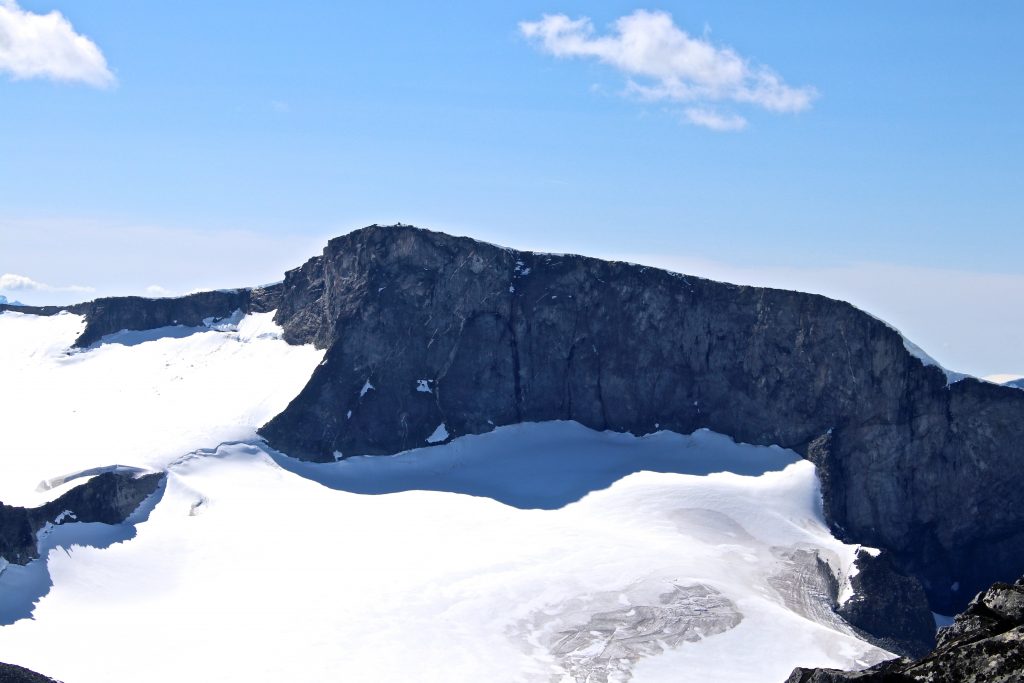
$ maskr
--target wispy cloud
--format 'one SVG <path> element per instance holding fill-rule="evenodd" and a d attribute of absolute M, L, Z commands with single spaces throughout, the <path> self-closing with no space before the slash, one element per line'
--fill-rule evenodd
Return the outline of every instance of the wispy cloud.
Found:
<path fill-rule="evenodd" d="M 747 124 L 746 119 L 736 114 L 724 114 L 702 107 L 691 107 L 684 111 L 685 120 L 689 123 L 705 127 L 717 131 L 735 131 L 744 129 Z"/>
<path fill-rule="evenodd" d="M 62 286 L 58 287 L 39 282 L 29 277 L 23 275 L 11 273 L 5 273 L 0 276 L 0 291 L 6 291 L 10 292 L 19 291 L 75 292 L 90 292 L 95 290 L 91 287 L 78 285 Z"/>
<path fill-rule="evenodd" d="M 146 296 L 156 298 L 161 298 L 174 296 L 174 292 L 162 286 L 154 284 L 155 285 L 150 285 L 145 288 L 145 292 Z"/>
<path fill-rule="evenodd" d="M 115 83 L 115 78 L 108 67 L 105 57 L 95 43 L 75 31 L 71 24 L 60 12 L 54 11 L 44 14 L 37 14 L 24 10 L 13 0 L 0 0 L 0 72 L 6 72 L 15 79 L 45 78 L 62 81 L 79 81 L 95 87 L 109 87 Z"/>
<path fill-rule="evenodd" d="M 628 75 L 626 92 L 645 100 L 678 102 L 693 105 L 683 111 L 685 122 L 719 131 L 739 130 L 746 126 L 746 119 L 737 113 L 719 111 L 715 108 L 725 103 L 754 106 L 777 113 L 799 112 L 808 108 L 818 94 L 813 87 L 790 87 L 772 68 L 752 63 L 730 48 L 712 45 L 708 30 L 700 37 L 692 36 L 677 26 L 667 12 L 638 10 L 616 20 L 611 33 L 599 36 L 589 18 L 572 19 L 564 14 L 544 15 L 540 20 L 519 22 L 520 32 L 543 51 L 558 58 L 579 57 L 596 59 Z"/>

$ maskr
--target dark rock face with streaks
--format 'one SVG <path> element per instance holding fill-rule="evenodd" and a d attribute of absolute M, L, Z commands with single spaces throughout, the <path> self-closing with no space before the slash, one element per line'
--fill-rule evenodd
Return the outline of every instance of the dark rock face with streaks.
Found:
<path fill-rule="evenodd" d="M 888 550 L 898 570 L 921 579 L 935 612 L 950 613 L 981 587 L 1024 570 L 1024 434 L 1024 392 L 967 379 L 948 386 L 943 373 L 908 354 L 897 331 L 848 304 L 811 294 L 725 284 L 634 265 L 580 257 L 522 252 L 405 226 L 372 226 L 330 241 L 323 254 L 285 275 L 276 318 L 288 341 L 326 348 L 325 359 L 300 395 L 261 431 L 273 446 L 292 456 L 319 461 L 360 454 L 387 454 L 520 421 L 575 420 L 589 427 L 644 434 L 660 428 L 686 433 L 705 427 L 753 444 L 777 444 L 803 453 L 819 467 L 827 517 L 839 536 Z"/>
<path fill-rule="evenodd" d="M 24 565 L 38 557 L 37 534 L 47 523 L 56 525 L 75 522 L 96 522 L 108 524 L 118 524 L 124 522 L 148 496 L 154 493 L 164 478 L 163 472 L 137 476 L 108 472 L 96 476 L 52 501 L 36 508 L 15 507 L 0 503 L 0 557 L 10 563 Z"/>
<path fill-rule="evenodd" d="M 1024 579 L 1019 579 L 1015 584 L 997 583 L 975 597 L 964 612 L 956 616 L 952 625 L 939 631 L 937 646 L 931 653 L 917 661 L 902 659 L 892 660 L 860 672 L 846 672 L 829 669 L 795 669 L 786 683 L 843 683 L 849 681 L 865 683 L 1018 683 L 1024 680 Z"/>

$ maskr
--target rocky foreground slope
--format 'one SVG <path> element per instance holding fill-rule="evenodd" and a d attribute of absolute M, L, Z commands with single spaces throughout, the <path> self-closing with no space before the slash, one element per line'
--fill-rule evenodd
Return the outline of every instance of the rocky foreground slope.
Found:
<path fill-rule="evenodd" d="M 326 349 L 325 358 L 301 393 L 261 431 L 272 446 L 297 458 L 320 461 L 362 454 L 388 454 L 523 421 L 574 420 L 592 428 L 646 434 L 663 428 L 687 434 L 704 427 L 752 444 L 775 444 L 798 451 L 818 465 L 827 518 L 839 537 L 886 550 L 899 571 L 921 580 L 933 610 L 949 615 L 983 586 L 1024 572 L 1024 392 L 968 379 L 950 384 L 941 369 L 926 365 L 908 352 L 898 332 L 846 303 L 810 294 L 725 284 L 635 265 L 574 256 L 523 252 L 406 226 L 372 226 L 330 241 L 322 255 L 287 273 L 284 282 L 269 288 L 197 295 L 174 300 L 110 299 L 78 305 L 89 324 L 79 343 L 86 346 L 113 331 L 191 323 L 241 310 L 274 310 L 287 340 Z"/>
<path fill-rule="evenodd" d="M 957 615 L 952 625 L 940 630 L 937 645 L 933 652 L 919 660 L 894 659 L 860 672 L 846 672 L 828 669 L 796 669 L 786 683 L 843 683 L 851 680 L 860 683 L 1018 683 L 1024 679 L 1024 577 L 1014 584 L 998 583 L 974 598 L 963 613 Z"/>
<path fill-rule="evenodd" d="M 52 679 L 19 666 L 0 663 L 0 683 L 60 683 Z"/>

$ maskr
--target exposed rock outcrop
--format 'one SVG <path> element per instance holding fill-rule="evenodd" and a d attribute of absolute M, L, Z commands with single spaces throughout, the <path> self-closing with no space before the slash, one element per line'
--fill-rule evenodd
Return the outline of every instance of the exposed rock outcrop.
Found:
<path fill-rule="evenodd" d="M 963 613 L 957 615 L 952 625 L 939 631 L 937 647 L 921 660 L 895 659 L 860 672 L 846 672 L 829 669 L 795 669 L 786 683 L 842 683 L 848 681 L 863 683 L 1018 683 L 1024 680 L 1024 579 L 1019 579 L 1014 585 L 998 583 L 976 596 Z"/>
<path fill-rule="evenodd" d="M 96 476 L 52 501 L 36 508 L 24 508 L 0 504 L 0 558 L 12 564 L 24 565 L 38 557 L 37 534 L 46 524 L 57 525 L 74 522 L 98 522 L 108 524 L 123 523 L 149 495 L 153 494 L 166 476 L 161 472 L 139 476 L 111 472 L 107 472 Z"/>
<path fill-rule="evenodd" d="M 1024 392 L 968 379 L 949 385 L 943 372 L 911 356 L 897 331 L 848 304 L 815 295 L 725 284 L 635 265 L 574 256 L 522 252 L 405 226 L 372 226 L 330 241 L 323 254 L 285 275 L 276 318 L 290 343 L 312 342 L 327 352 L 300 396 L 261 430 L 272 445 L 293 456 L 320 461 L 358 454 L 387 454 L 520 421 L 575 420 L 589 427 L 643 434 L 661 428 L 686 433 L 705 427 L 753 444 L 776 444 L 802 452 L 819 467 L 827 517 L 840 537 L 888 550 L 899 571 L 920 578 L 935 611 L 949 613 L 994 580 L 1024 572 L 1024 506 L 1014 504 L 1024 487 Z"/>
<path fill-rule="evenodd" d="M 915 578 L 902 575 L 892 566 L 888 552 L 875 555 L 861 549 L 855 561 L 855 573 L 850 580 L 852 596 L 837 607 L 836 612 L 866 639 L 891 652 L 914 657 L 924 656 L 935 646 L 935 625 L 922 584 Z"/>
<path fill-rule="evenodd" d="M 205 320 L 226 318 L 239 310 L 243 312 L 266 312 L 277 308 L 281 288 L 279 284 L 266 287 L 204 292 L 173 298 L 147 298 L 134 296 L 102 298 L 87 302 L 65 306 L 45 306 L 41 307 L 0 305 L 0 311 L 6 310 L 35 315 L 53 315 L 65 311 L 86 316 L 86 328 L 76 341 L 75 346 L 86 347 L 100 340 L 103 336 L 125 330 L 147 330 L 176 325 L 193 327 L 202 325 Z"/>
<path fill-rule="evenodd" d="M 58 681 L 34 672 L 28 669 L 15 665 L 0 663 L 0 683 L 59 683 Z"/>

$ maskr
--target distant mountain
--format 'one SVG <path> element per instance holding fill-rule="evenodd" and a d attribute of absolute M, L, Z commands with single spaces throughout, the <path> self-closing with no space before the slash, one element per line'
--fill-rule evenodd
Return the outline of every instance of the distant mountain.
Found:
<path fill-rule="evenodd" d="M 1006 386 L 1020 389 L 1024 389 L 1024 378 L 1019 378 L 1019 379 L 1007 381 L 1008 382 L 1003 383 L 1003 386 Z"/>

